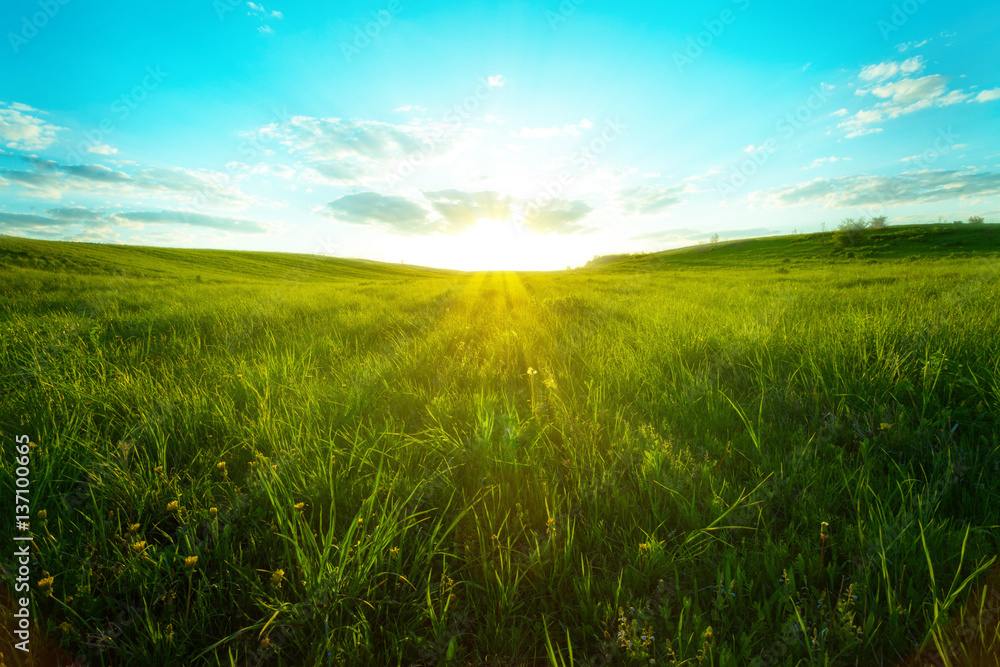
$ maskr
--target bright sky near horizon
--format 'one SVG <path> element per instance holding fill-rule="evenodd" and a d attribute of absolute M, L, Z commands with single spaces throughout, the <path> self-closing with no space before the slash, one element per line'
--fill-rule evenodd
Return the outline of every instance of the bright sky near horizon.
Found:
<path fill-rule="evenodd" d="M 706 240 L 832 228 L 845 217 L 886 214 L 892 223 L 1000 215 L 1000 15 L 996 2 L 920 0 L 797 4 L 736 0 L 690 3 L 630 3 L 583 0 L 451 4 L 405 0 L 264 3 L 212 0 L 142 3 L 113 0 L 12 0 L 0 8 L 0 233 L 41 238 L 167 246 L 303 252 L 466 269 L 548 269 L 579 265 L 597 254 L 658 250 Z"/>

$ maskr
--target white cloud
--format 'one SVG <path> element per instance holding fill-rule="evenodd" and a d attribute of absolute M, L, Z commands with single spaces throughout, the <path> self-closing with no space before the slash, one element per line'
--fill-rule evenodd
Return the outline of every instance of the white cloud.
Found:
<path fill-rule="evenodd" d="M 100 143 L 91 145 L 87 148 L 88 152 L 96 154 L 105 155 L 110 155 L 117 154 L 117 149 L 113 148 L 106 144 L 98 144 Z"/>
<path fill-rule="evenodd" d="M 500 88 L 504 86 L 506 82 L 505 75 L 494 75 L 488 77 L 488 84 L 490 88 Z"/>
<path fill-rule="evenodd" d="M 273 34 L 274 32 L 272 28 L 270 26 L 266 25 L 261 25 L 263 26 L 258 27 L 258 31 L 262 34 Z"/>
<path fill-rule="evenodd" d="M 950 77 L 938 74 L 933 74 L 917 77 L 909 76 L 923 71 L 924 65 L 922 57 L 916 56 L 900 63 L 886 62 L 865 67 L 858 76 L 859 81 L 867 83 L 872 87 L 861 86 L 856 91 L 856 95 L 862 97 L 870 95 L 879 100 L 869 107 L 860 110 L 837 125 L 846 132 L 846 138 L 854 138 L 882 131 L 881 125 L 887 121 L 928 108 L 945 107 L 965 102 L 986 102 L 1000 98 L 1000 89 L 975 93 L 949 88 Z M 836 115 L 844 115 L 838 111 Z"/>
<path fill-rule="evenodd" d="M 424 112 L 426 109 L 419 105 L 414 105 L 404 105 L 393 110 L 399 113 L 414 111 Z"/>
<path fill-rule="evenodd" d="M 0 141 L 8 148 L 31 151 L 45 149 L 55 141 L 57 131 L 66 129 L 48 123 L 40 117 L 43 112 L 24 104 L 16 102 L 9 104 L 0 101 Z"/>

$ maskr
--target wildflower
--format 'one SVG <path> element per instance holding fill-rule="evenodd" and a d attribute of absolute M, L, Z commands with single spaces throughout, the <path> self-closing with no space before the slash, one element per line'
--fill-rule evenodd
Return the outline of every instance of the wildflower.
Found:
<path fill-rule="evenodd" d="M 399 548 L 398 547 L 394 547 L 390 549 L 390 556 L 394 559 L 398 557 L 399 552 Z"/>
<path fill-rule="evenodd" d="M 225 461 L 221 461 L 217 463 L 216 467 L 219 471 L 224 472 L 226 471 L 226 463 Z"/>
<path fill-rule="evenodd" d="M 135 523 L 135 524 L 130 525 L 128 530 L 130 534 L 135 534 L 140 528 L 141 527 L 139 523 Z"/>
<path fill-rule="evenodd" d="M 211 516 L 214 518 L 216 517 L 218 513 L 218 509 L 215 507 L 210 507 L 209 511 Z"/>
<path fill-rule="evenodd" d="M 266 648 L 270 646 L 270 640 L 267 636 L 265 638 L 261 640 L 261 647 Z"/>
<path fill-rule="evenodd" d="M 191 556 L 185 558 L 184 563 L 185 567 L 189 569 L 193 569 L 196 565 L 198 561 L 198 556 Z"/>
<path fill-rule="evenodd" d="M 537 371 L 535 370 L 531 367 L 530 366 L 527 370 L 527 375 L 532 376 L 537 374 Z"/>
<path fill-rule="evenodd" d="M 147 541 L 139 541 L 132 544 L 131 548 L 138 553 L 143 551 L 147 546 Z"/>
<path fill-rule="evenodd" d="M 71 632 L 73 629 L 72 623 L 68 622 L 59 623 L 59 627 L 62 632 L 67 633 Z"/>
<path fill-rule="evenodd" d="M 305 504 L 304 502 L 300 502 L 294 505 L 294 509 L 300 511 L 304 509 Z"/>
<path fill-rule="evenodd" d="M 162 466 L 158 466 L 154 468 L 153 472 L 156 473 L 161 474 L 163 470 L 163 468 Z"/>
<path fill-rule="evenodd" d="M 54 577 L 49 576 L 42 579 L 38 582 L 38 587 L 43 590 L 47 590 L 51 589 L 52 585 L 54 582 Z"/>
<path fill-rule="evenodd" d="M 892 424 L 884 422 L 883 421 L 880 425 L 880 430 L 887 430 L 891 429 L 892 425 Z"/>
<path fill-rule="evenodd" d="M 284 579 L 284 569 L 278 569 L 271 575 L 271 581 L 272 585 L 277 586 L 281 584 Z"/>
<path fill-rule="evenodd" d="M 713 632 L 711 627 L 709 627 L 705 632 L 704 636 L 706 640 L 710 640 L 713 636 Z"/>
<path fill-rule="evenodd" d="M 174 512 L 178 511 L 179 509 L 179 505 L 178 501 L 172 501 L 167 504 L 167 511 Z"/>
<path fill-rule="evenodd" d="M 37 516 L 40 520 L 45 520 L 47 517 L 47 511 L 43 509 L 43 510 L 38 511 Z"/>

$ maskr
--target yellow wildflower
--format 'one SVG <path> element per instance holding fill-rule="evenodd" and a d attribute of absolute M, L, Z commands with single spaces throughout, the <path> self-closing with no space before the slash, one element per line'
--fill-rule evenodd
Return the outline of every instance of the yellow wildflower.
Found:
<path fill-rule="evenodd" d="M 172 501 L 168 503 L 167 507 L 167 511 L 175 512 L 179 510 L 179 505 L 178 501 Z"/>
<path fill-rule="evenodd" d="M 284 578 L 284 569 L 278 569 L 271 575 L 271 583 L 275 586 L 279 586 L 282 582 Z"/>
<path fill-rule="evenodd" d="M 198 556 L 185 557 L 184 564 L 188 569 L 193 569 L 197 564 L 198 560 Z"/>

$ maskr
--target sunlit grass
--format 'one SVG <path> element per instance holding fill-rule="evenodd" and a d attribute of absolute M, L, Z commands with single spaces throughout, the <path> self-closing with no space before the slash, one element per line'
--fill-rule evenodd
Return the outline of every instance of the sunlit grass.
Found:
<path fill-rule="evenodd" d="M 412 269 L 313 263 L 285 275 L 285 257 L 171 255 L 161 250 L 138 269 L 115 275 L 106 251 L 3 239 L 0 247 L 24 252 L 0 269 L 0 369 L 6 382 L 0 416 L 3 439 L 32 435 L 32 490 L 36 555 L 33 617 L 51 641 L 98 664 L 588 664 L 895 664 L 920 649 L 986 655 L 999 642 L 993 590 L 982 585 L 998 551 L 1000 487 L 1000 272 L 992 245 L 953 258 L 930 247 L 868 247 L 849 260 L 827 237 L 749 245 L 641 258 L 560 274 L 450 274 Z M 12 463 L 4 461 L 0 492 L 11 498 Z"/>

